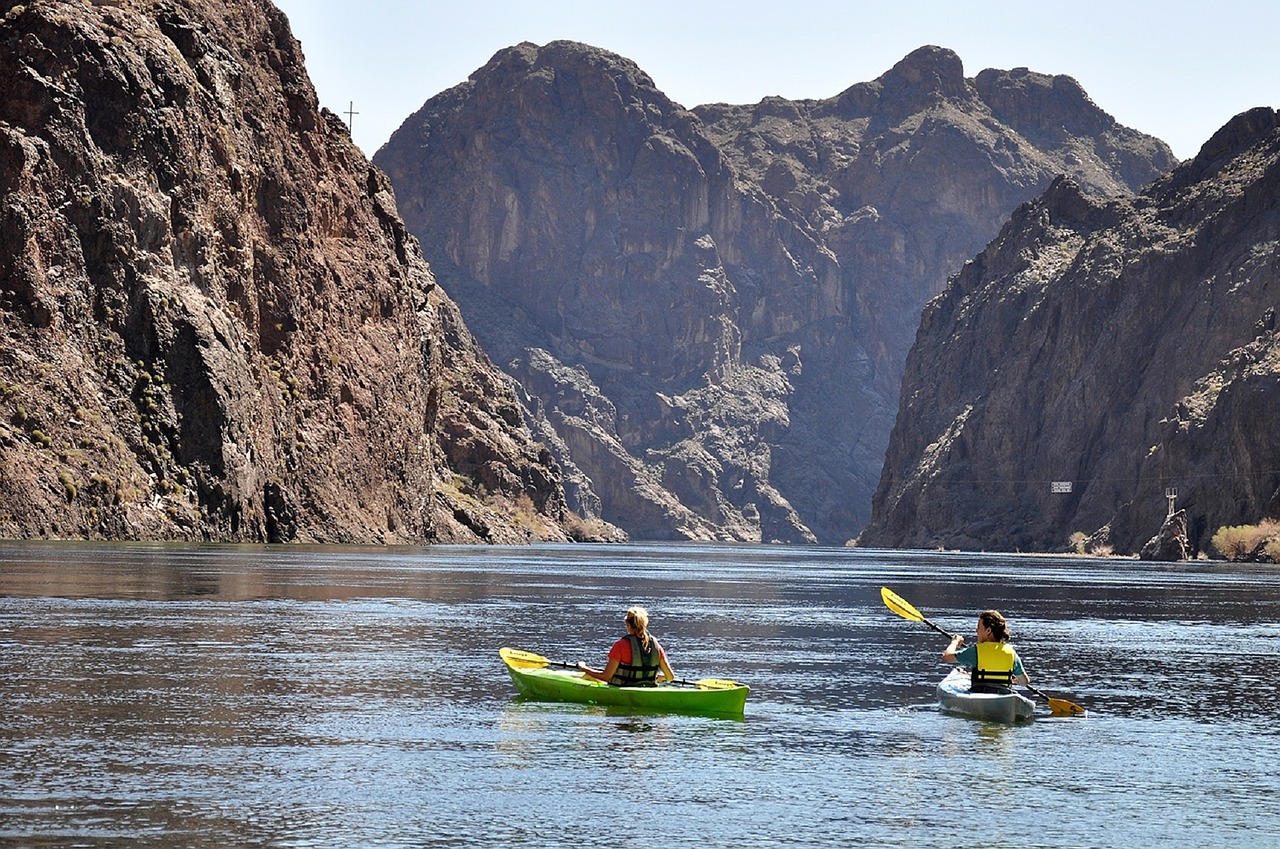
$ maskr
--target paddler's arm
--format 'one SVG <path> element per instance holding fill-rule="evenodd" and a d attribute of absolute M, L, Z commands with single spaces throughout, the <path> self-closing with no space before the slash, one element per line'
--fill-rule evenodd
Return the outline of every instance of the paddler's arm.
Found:
<path fill-rule="evenodd" d="M 964 646 L 964 638 L 960 635 L 954 635 L 950 643 L 942 655 L 942 662 L 952 664 L 957 662 L 956 652 Z"/>
<path fill-rule="evenodd" d="M 1026 686 L 1030 686 L 1031 682 L 1029 677 L 1026 673 L 1020 658 L 1016 658 L 1014 667 L 1012 681 Z"/>
<path fill-rule="evenodd" d="M 603 671 L 593 669 L 582 662 L 577 662 L 577 668 L 585 674 L 583 676 L 607 683 L 611 681 L 616 673 L 620 662 L 611 658 Z"/>
<path fill-rule="evenodd" d="M 659 661 L 660 672 L 658 680 L 671 681 L 675 680 L 675 676 L 671 668 L 664 652 L 660 654 Z"/>

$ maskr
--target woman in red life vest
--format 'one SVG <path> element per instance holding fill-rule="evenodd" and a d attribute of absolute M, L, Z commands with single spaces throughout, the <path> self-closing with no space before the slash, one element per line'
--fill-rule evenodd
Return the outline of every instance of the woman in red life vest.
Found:
<path fill-rule="evenodd" d="M 603 670 L 596 670 L 581 662 L 576 665 L 586 676 L 617 686 L 655 686 L 661 673 L 662 680 L 671 681 L 675 678 L 664 651 L 658 640 L 648 633 L 648 613 L 643 607 L 630 607 L 625 616 L 626 634 L 618 640 L 609 651 L 607 665 Z"/>
<path fill-rule="evenodd" d="M 1002 615 L 993 609 L 980 613 L 976 630 L 977 644 L 960 649 L 965 644 L 962 635 L 954 635 L 942 657 L 943 662 L 956 664 L 972 669 L 971 692 L 998 692 L 1007 691 L 1015 681 L 1029 686 L 1030 680 L 1016 651 L 1005 642 L 1010 638 L 1007 623 Z"/>

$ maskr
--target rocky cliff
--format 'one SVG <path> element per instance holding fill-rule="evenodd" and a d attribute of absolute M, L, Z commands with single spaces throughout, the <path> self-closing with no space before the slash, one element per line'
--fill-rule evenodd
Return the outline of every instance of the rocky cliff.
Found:
<path fill-rule="evenodd" d="M 0 4 L 0 205 L 0 536 L 30 537 L 385 542 L 564 539 L 569 523 L 558 469 L 521 421 L 511 385 L 475 347 L 396 212 L 391 185 L 352 145 L 342 121 L 319 107 L 285 17 L 265 0 L 228 4 L 198 0 L 45 1 Z"/>
<path fill-rule="evenodd" d="M 1106 201 L 1087 196 L 1072 179 L 1059 179 L 1044 195 L 1020 208 L 994 241 L 954 277 L 943 294 L 926 307 L 904 380 L 901 407 L 864 542 L 872 545 L 1040 550 L 1064 549 L 1072 533 L 1086 534 L 1093 545 L 1133 554 L 1159 531 L 1167 511 L 1166 490 L 1175 489 L 1192 548 L 1204 551 L 1216 528 L 1280 515 L 1280 334 L 1275 319 L 1280 300 L 1280 113 L 1263 108 L 1240 115 L 1213 137 L 1195 158 L 1134 197 Z M 1053 481 L 1069 484 L 1070 492 L 1051 492 Z"/>
<path fill-rule="evenodd" d="M 464 83 L 427 101 L 374 158 L 393 180 L 404 219 L 487 351 L 520 381 L 543 439 L 561 462 L 572 502 L 584 513 L 603 516 L 638 537 L 845 542 L 866 524 L 897 402 L 903 365 L 922 307 L 960 264 L 987 243 L 1012 210 L 1065 172 L 1093 195 L 1127 194 L 1174 165 L 1166 145 L 1116 124 L 1070 78 L 992 69 L 968 79 L 956 54 L 933 46 L 916 51 L 876 81 L 858 84 L 831 99 L 796 102 L 771 98 L 753 106 L 707 106 L 691 111 L 671 101 L 630 60 L 580 44 L 557 42 L 505 49 Z"/>

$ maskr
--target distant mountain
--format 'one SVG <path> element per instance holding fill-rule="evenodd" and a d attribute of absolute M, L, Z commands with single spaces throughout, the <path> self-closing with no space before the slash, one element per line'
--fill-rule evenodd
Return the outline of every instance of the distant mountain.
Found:
<path fill-rule="evenodd" d="M 6 5 L 0 27 L 0 533 L 4 537 L 352 542 L 517 541 L 617 534 L 597 524 L 589 528 L 566 512 L 559 470 L 522 422 L 511 382 L 479 351 L 400 220 L 387 178 L 363 159 L 338 117 L 320 109 L 285 17 L 267 1 L 168 0 L 161 3 L 43 1 Z"/>
<path fill-rule="evenodd" d="M 931 46 L 915 51 L 884 75 L 826 100 L 790 101 L 772 97 L 753 106 L 712 105 L 690 111 L 669 100 L 632 61 L 571 41 L 504 49 L 466 82 L 427 101 L 374 157 L 394 183 L 403 218 L 486 350 L 521 382 L 534 429 L 564 467 L 567 497 L 583 514 L 602 516 L 638 537 L 844 543 L 865 526 L 897 406 L 903 366 L 923 305 L 965 261 L 986 244 L 1018 205 L 1040 194 L 1062 173 L 1099 198 L 1129 194 L 1176 164 L 1164 143 L 1118 125 L 1069 77 L 990 69 L 969 80 L 954 52 Z"/>
<path fill-rule="evenodd" d="M 1280 113 L 1264 107 L 1239 115 L 1214 136 L 1196 157 L 1134 197 L 1106 201 L 1090 197 L 1072 179 L 1061 178 L 1042 196 L 1020 208 L 992 243 L 965 267 L 926 309 L 908 362 L 899 413 L 864 543 L 887 546 L 1044 550 L 1065 549 L 1073 532 L 1088 536 L 1090 545 L 1132 554 L 1157 533 L 1167 512 L 1166 490 L 1175 490 L 1193 548 L 1205 551 L 1216 528 L 1280 517 L 1280 343 L 1275 313 L 1280 305 Z"/>

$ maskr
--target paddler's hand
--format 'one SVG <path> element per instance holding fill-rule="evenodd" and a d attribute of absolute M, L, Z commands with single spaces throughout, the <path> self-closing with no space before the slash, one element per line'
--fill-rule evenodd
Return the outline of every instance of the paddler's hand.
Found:
<path fill-rule="evenodd" d="M 942 658 L 942 662 L 947 663 L 955 663 L 957 659 L 956 656 L 957 651 L 964 645 L 964 637 L 958 634 L 951 637 L 951 641 L 943 653 Z"/>

